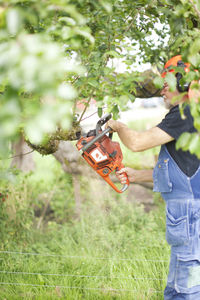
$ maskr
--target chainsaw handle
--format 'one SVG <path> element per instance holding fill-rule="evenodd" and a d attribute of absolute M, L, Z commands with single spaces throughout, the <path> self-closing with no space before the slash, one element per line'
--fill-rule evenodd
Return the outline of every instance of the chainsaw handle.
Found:
<path fill-rule="evenodd" d="M 106 167 L 104 170 L 97 170 L 97 173 L 101 176 L 102 176 L 105 181 L 117 192 L 119 193 L 123 193 L 128 187 L 129 186 L 129 182 L 128 177 L 126 173 L 124 173 L 127 179 L 125 184 L 123 185 L 121 189 L 118 189 L 118 188 L 111 179 L 109 175 L 112 173 L 108 170 L 110 169 Z M 114 170 L 116 171 L 124 167 L 122 164 L 119 169 L 119 167 L 118 167 Z"/>
<path fill-rule="evenodd" d="M 126 182 L 123 186 L 121 190 L 123 193 L 129 186 L 129 182 L 127 174 L 125 172 L 121 173 L 126 177 Z"/>
<path fill-rule="evenodd" d="M 99 140 L 105 135 L 112 130 L 109 126 L 108 128 L 107 128 L 101 132 L 95 137 L 90 141 L 81 149 L 83 152 L 87 150 L 89 148 L 96 142 Z"/>
<path fill-rule="evenodd" d="M 126 177 L 126 182 L 123 186 L 121 190 L 123 192 L 128 188 L 130 183 L 128 177 L 127 173 L 126 172 L 122 172 L 124 173 L 120 173 Z M 119 168 L 116 168 L 115 172 L 120 170 L 125 167 L 124 166 L 123 164 L 119 167 L 121 168 L 117 167 Z"/>
<path fill-rule="evenodd" d="M 100 130 L 101 132 L 101 127 L 107 122 L 109 121 L 107 120 L 110 120 L 112 116 L 111 114 L 107 114 L 105 115 L 100 119 L 99 120 L 96 125 L 96 136 L 98 136 L 99 132 Z"/>
<path fill-rule="evenodd" d="M 127 190 L 129 186 L 129 184 L 124 184 L 121 190 L 120 191 L 121 193 Z"/>
<path fill-rule="evenodd" d="M 127 176 L 127 183 L 123 185 L 121 189 L 118 189 L 117 187 L 110 178 L 108 174 L 107 176 L 102 176 L 107 183 L 117 192 L 119 193 L 123 193 L 129 186 L 129 181 Z"/>
<path fill-rule="evenodd" d="M 109 138 L 112 139 L 112 129 L 111 127 L 107 127 L 105 130 L 101 131 L 101 126 L 102 126 L 113 116 L 110 114 L 106 114 L 105 116 L 100 119 L 97 123 L 96 128 L 96 136 L 83 147 L 82 149 L 83 153 L 85 151 L 92 146 L 95 142 L 99 141 L 102 137 L 108 133 L 109 133 Z M 100 134 L 99 132 L 100 130 Z"/>

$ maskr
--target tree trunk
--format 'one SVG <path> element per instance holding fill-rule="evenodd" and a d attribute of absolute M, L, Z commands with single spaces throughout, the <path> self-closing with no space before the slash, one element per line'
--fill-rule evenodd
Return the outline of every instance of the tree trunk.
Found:
<path fill-rule="evenodd" d="M 74 189 L 74 194 L 76 209 L 75 207 L 77 217 L 80 217 L 82 200 L 80 192 L 80 187 L 79 176 L 81 175 L 90 174 L 90 176 L 95 176 L 95 172 L 82 160 L 80 154 L 72 144 L 71 142 L 67 141 L 60 141 L 58 148 L 58 149 L 53 155 L 61 164 L 62 167 L 65 172 L 72 174 L 73 185 Z"/>
<path fill-rule="evenodd" d="M 20 171 L 26 172 L 33 171 L 35 168 L 35 164 L 33 158 L 33 153 L 26 154 L 26 153 L 31 152 L 32 149 L 28 146 L 23 137 L 21 136 L 20 140 L 17 142 L 12 144 L 12 148 L 14 155 L 11 163 L 11 167 L 17 167 L 15 168 L 22 170 Z"/>

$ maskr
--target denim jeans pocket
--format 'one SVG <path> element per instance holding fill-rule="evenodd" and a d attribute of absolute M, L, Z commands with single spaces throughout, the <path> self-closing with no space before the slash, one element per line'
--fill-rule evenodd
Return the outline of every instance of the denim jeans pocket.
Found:
<path fill-rule="evenodd" d="M 179 255 L 177 262 L 175 278 L 175 288 L 177 292 L 189 294 L 187 293 L 193 293 L 200 292 L 200 257 L 190 256 L 180 257 Z"/>
<path fill-rule="evenodd" d="M 168 163 L 169 159 L 165 159 L 167 160 L 159 160 L 154 169 L 153 174 L 154 187 L 153 190 L 155 192 L 160 192 L 162 193 L 167 192 L 171 192 L 172 190 L 172 184 L 169 177 Z"/>
<path fill-rule="evenodd" d="M 187 245 L 189 242 L 189 226 L 188 217 L 186 216 L 182 216 L 178 218 L 175 219 L 169 212 L 166 208 L 166 239 L 169 245 L 174 246 Z"/>

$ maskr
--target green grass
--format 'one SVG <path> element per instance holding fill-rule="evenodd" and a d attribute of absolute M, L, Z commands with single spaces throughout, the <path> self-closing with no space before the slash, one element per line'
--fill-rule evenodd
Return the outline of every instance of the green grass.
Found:
<path fill-rule="evenodd" d="M 101 203 L 88 203 L 82 212 L 82 216 L 79 221 L 75 220 L 61 225 L 54 222 L 49 222 L 48 226 L 41 231 L 29 230 L 29 234 L 23 238 L 18 237 L 14 244 L 7 238 L 7 244 L 0 248 L 6 250 L 19 251 L 31 253 L 50 254 L 55 256 L 8 254 L 1 253 L 1 270 L 17 272 L 40 273 L 39 275 L 15 274 L 1 274 L 1 282 L 40 285 L 47 285 L 73 287 L 78 287 L 72 289 L 43 287 L 21 286 L 13 285 L 2 286 L 0 293 L 1 299 L 39 299 L 162 299 L 162 293 L 154 294 L 153 291 L 163 291 L 168 267 L 169 250 L 164 241 L 164 232 L 163 220 L 158 218 L 159 208 L 156 212 L 145 214 L 142 207 L 136 207 L 123 201 L 119 204 L 116 200 L 106 199 L 103 208 Z M 66 274 L 75 276 L 52 276 L 43 274 Z M 119 291 L 119 289 L 130 290 L 132 291 Z M 78 277 L 83 275 L 89 277 Z"/>
<path fill-rule="evenodd" d="M 0 260 L 0 282 L 8 283 L 0 287 L 0 299 L 12 300 L 17 299 L 36 300 L 57 299 L 116 300 L 143 299 L 162 300 L 168 270 L 169 248 L 165 241 L 165 228 L 164 203 L 157 194 L 153 197 L 157 208 L 146 214 L 143 206 L 138 206 L 131 199 L 127 199 L 128 191 L 121 195 L 114 192 L 103 182 L 79 177 L 80 181 L 82 200 L 80 218 L 76 216 L 72 180 L 71 174 L 64 174 L 53 157 L 45 157 L 35 154 L 37 165 L 36 172 L 26 175 L 19 173 L 14 181 L 6 184 L 2 183 L 8 191 L 8 199 L 4 202 L 0 202 L 0 233 L 1 237 Z M 134 159 L 134 153 L 130 153 L 124 148 L 124 156 L 128 163 L 132 158 L 134 167 L 136 161 L 139 168 L 141 160 L 145 157 L 140 153 L 138 158 Z M 49 198 L 50 208 L 45 215 L 40 226 L 38 227 L 45 202 Z M 5 253 L 1 251 L 9 251 L 40 254 L 33 255 L 14 253 Z M 146 155 L 153 160 L 151 151 Z"/>

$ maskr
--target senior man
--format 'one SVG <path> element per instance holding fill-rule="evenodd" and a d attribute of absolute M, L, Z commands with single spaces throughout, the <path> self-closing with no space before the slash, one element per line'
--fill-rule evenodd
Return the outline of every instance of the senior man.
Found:
<path fill-rule="evenodd" d="M 187 151 L 177 150 L 175 146 L 176 141 L 183 132 L 189 132 L 191 133 L 196 131 L 190 111 L 190 107 L 187 104 L 184 109 L 184 119 L 180 114 L 179 105 L 188 100 L 189 83 L 181 84 L 182 73 L 176 72 L 175 67 L 182 67 L 186 73 L 189 68 L 189 64 L 183 62 L 181 56 L 177 55 L 169 60 L 165 65 L 165 71 L 161 77 L 166 77 L 167 72 L 175 72 L 177 83 L 177 87 L 175 91 L 171 91 L 167 83 L 165 81 L 161 94 L 169 111 L 161 122 L 156 126 L 144 132 L 138 132 L 131 129 L 121 122 L 112 120 L 108 121 L 107 126 L 110 126 L 118 135 L 125 146 L 134 152 L 143 151 L 161 145 L 158 161 L 154 170 L 136 170 L 127 167 L 118 172 L 118 177 L 122 183 L 125 183 L 125 176 L 121 173 L 126 172 L 130 182 L 138 182 L 153 181 L 154 185 L 153 191 L 161 193 L 166 203 L 166 237 L 167 241 L 171 247 L 171 255 L 167 285 L 164 292 L 164 300 L 200 300 L 200 160 L 194 155 Z M 180 99 L 175 103 L 174 99 Z"/>

